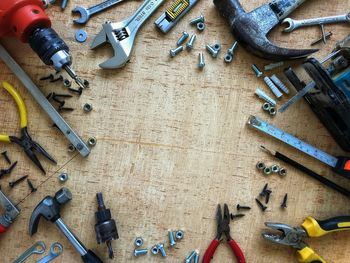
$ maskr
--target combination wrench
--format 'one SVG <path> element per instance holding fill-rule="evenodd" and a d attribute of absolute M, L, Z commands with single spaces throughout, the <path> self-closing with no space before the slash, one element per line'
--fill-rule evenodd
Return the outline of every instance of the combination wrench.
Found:
<path fill-rule="evenodd" d="M 90 45 L 91 49 L 94 49 L 109 41 L 114 51 L 114 56 L 106 61 L 98 65 L 102 68 L 110 69 L 119 68 L 123 67 L 129 60 L 134 45 L 134 41 L 137 33 L 139 29 L 144 23 L 163 2 L 165 0 L 146 0 L 133 15 L 123 21 L 117 23 L 113 23 L 109 21 L 105 22 L 102 26 L 102 30 L 98 33 Z"/>
<path fill-rule="evenodd" d="M 13 263 L 22 263 L 32 255 L 35 254 L 43 254 L 45 251 L 46 247 L 44 243 L 45 242 L 40 241 L 38 243 L 37 241 L 34 245 L 29 248 L 21 255 L 15 260 L 14 261 Z"/>
<path fill-rule="evenodd" d="M 72 13 L 76 13 L 80 15 L 80 18 L 72 21 L 75 23 L 78 24 L 85 24 L 90 18 L 92 16 L 99 13 L 104 11 L 125 0 L 107 0 L 91 7 L 87 8 L 80 6 L 75 7 L 72 11 Z"/>
<path fill-rule="evenodd" d="M 38 261 L 36 262 L 39 263 L 46 263 L 51 261 L 55 258 L 59 256 L 63 251 L 63 247 L 60 243 L 56 242 L 51 245 L 49 255 L 46 256 Z"/>
<path fill-rule="evenodd" d="M 291 32 L 296 29 L 302 27 L 320 25 L 336 23 L 350 22 L 350 13 L 349 13 L 341 15 L 324 17 L 300 20 L 296 20 L 289 18 L 284 19 L 281 24 L 288 24 L 288 27 L 287 27 L 282 31 L 287 32 Z"/>

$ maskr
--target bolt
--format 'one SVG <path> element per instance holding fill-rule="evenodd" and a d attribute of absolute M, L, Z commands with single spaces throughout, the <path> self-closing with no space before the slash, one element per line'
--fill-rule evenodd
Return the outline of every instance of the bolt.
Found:
<path fill-rule="evenodd" d="M 202 52 L 200 52 L 198 56 L 198 68 L 203 69 L 205 66 L 204 56 Z"/>
<path fill-rule="evenodd" d="M 217 57 L 219 52 L 210 45 L 208 45 L 210 44 L 206 45 L 206 48 L 209 53 L 210 53 L 213 58 L 216 58 Z"/>
<path fill-rule="evenodd" d="M 169 52 L 171 57 L 174 57 L 182 51 L 183 51 L 183 46 L 177 46 L 179 47 L 170 50 Z"/>
<path fill-rule="evenodd" d="M 160 252 L 162 255 L 162 257 L 166 257 L 167 255 L 165 250 L 164 245 L 163 243 L 159 243 L 158 245 L 157 243 L 157 247 Z"/>
<path fill-rule="evenodd" d="M 286 209 L 284 208 L 288 208 L 287 207 L 288 194 L 286 193 L 281 204 L 281 208 Z"/>
<path fill-rule="evenodd" d="M 311 46 L 319 43 L 323 41 L 324 37 L 328 40 L 329 38 L 330 40 L 330 38 L 333 34 L 332 32 L 328 32 L 328 34 L 327 32 L 323 38 L 323 36 L 320 38 L 311 43 Z"/>
<path fill-rule="evenodd" d="M 285 94 L 289 94 L 289 90 L 287 86 L 286 86 L 275 74 L 270 77 L 270 78 L 277 87 L 278 85 L 278 89 L 279 87 Z"/>
<path fill-rule="evenodd" d="M 194 25 L 200 23 L 200 22 L 204 23 L 205 21 L 205 17 L 203 15 L 199 15 L 201 16 L 195 18 L 190 21 L 190 25 Z"/>
<path fill-rule="evenodd" d="M 190 39 L 186 45 L 187 50 L 188 49 L 192 49 L 195 41 L 196 40 L 196 36 L 197 35 L 193 34 Z"/>
<path fill-rule="evenodd" d="M 202 31 L 205 29 L 205 24 L 202 22 L 197 23 L 197 27 L 196 25 L 197 29 L 197 30 Z"/>
<path fill-rule="evenodd" d="M 236 207 L 238 211 L 239 210 L 249 210 L 252 208 L 248 206 L 243 206 L 239 204 L 238 203 Z"/>
<path fill-rule="evenodd" d="M 271 63 L 267 65 L 264 66 L 264 70 L 267 71 L 271 70 L 284 65 L 284 62 L 282 61 L 279 62 Z"/>
<path fill-rule="evenodd" d="M 258 88 L 257 88 L 255 92 L 256 95 L 261 99 L 262 99 L 267 102 L 273 106 L 276 106 L 276 101 L 269 96 L 262 90 Z"/>
<path fill-rule="evenodd" d="M 16 180 L 11 182 L 9 182 L 9 186 L 12 188 L 24 180 L 28 177 L 28 175 L 24 175 L 26 176 L 23 176 Z"/>
<path fill-rule="evenodd" d="M 279 173 L 279 175 L 284 176 L 288 175 L 287 174 L 287 170 L 284 168 L 280 168 Z"/>
<path fill-rule="evenodd" d="M 148 253 L 148 249 L 135 249 L 134 252 L 134 256 L 136 257 L 147 254 Z"/>
<path fill-rule="evenodd" d="M 170 246 L 173 246 L 171 247 L 175 246 L 176 243 L 174 237 L 174 233 L 170 228 L 168 231 L 168 234 Z"/>
<path fill-rule="evenodd" d="M 34 187 L 30 179 L 28 177 L 27 182 L 29 187 L 31 191 L 31 193 L 38 191 L 36 190 L 38 189 Z"/>
<path fill-rule="evenodd" d="M 264 77 L 264 81 L 266 84 L 277 98 L 283 97 L 281 96 L 283 95 L 278 88 L 272 81 L 269 77 L 265 76 L 267 77 Z"/>
<path fill-rule="evenodd" d="M 196 254 L 194 258 L 194 263 L 199 263 L 199 252 L 200 251 L 196 250 Z"/>
<path fill-rule="evenodd" d="M 258 78 L 261 78 L 259 77 L 263 76 L 263 74 L 261 70 L 259 69 L 257 65 L 253 64 L 251 66 L 252 69 L 255 73 Z"/>
<path fill-rule="evenodd" d="M 8 164 L 11 164 L 12 163 L 9 157 L 8 156 L 7 151 L 2 152 L 1 154 L 5 159 Z"/>
<path fill-rule="evenodd" d="M 181 36 L 178 40 L 177 42 L 177 46 L 178 46 L 182 45 L 189 36 L 189 34 L 185 31 L 183 31 Z"/>
<path fill-rule="evenodd" d="M 92 104 L 88 103 L 85 103 L 83 107 L 83 109 L 85 112 L 89 112 L 92 111 L 93 107 Z"/>
<path fill-rule="evenodd" d="M 231 47 L 231 49 L 230 47 L 227 51 L 227 54 L 229 54 L 233 56 L 234 56 L 234 53 L 238 46 L 238 42 L 236 40 Z"/>
<path fill-rule="evenodd" d="M 267 209 L 267 206 L 263 205 L 265 204 L 262 204 L 260 200 L 256 198 L 256 200 L 255 198 L 256 202 L 263 212 Z"/>
<path fill-rule="evenodd" d="M 140 237 L 138 237 L 136 238 L 134 243 L 136 247 L 141 247 L 143 244 L 143 239 Z"/>
<path fill-rule="evenodd" d="M 259 196 L 264 197 L 266 195 L 266 191 L 268 187 L 268 183 L 266 183 L 263 188 L 259 195 Z"/>
<path fill-rule="evenodd" d="M 232 214 L 231 212 L 230 216 L 232 221 L 233 220 L 236 218 L 241 218 L 245 216 L 245 214 Z"/>
<path fill-rule="evenodd" d="M 68 0 L 62 0 L 61 5 L 61 11 L 65 10 L 65 8 L 66 8 L 68 4 Z"/>
<path fill-rule="evenodd" d="M 193 251 L 186 257 L 185 262 L 185 263 L 189 263 L 193 260 L 197 253 L 196 251 Z"/>

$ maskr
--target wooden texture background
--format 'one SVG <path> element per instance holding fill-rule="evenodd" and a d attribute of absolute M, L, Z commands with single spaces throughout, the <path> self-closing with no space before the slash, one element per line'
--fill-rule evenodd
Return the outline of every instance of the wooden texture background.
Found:
<path fill-rule="evenodd" d="M 51 127 L 52 123 L 21 84 L 2 62 L 0 62 L 0 79 L 13 83 L 25 99 L 29 115 L 29 133 L 58 160 L 58 165 L 54 166 L 41 159 L 48 172 L 44 177 L 32 164 L 16 145 L 0 144 L 0 151 L 7 149 L 12 160 L 18 160 L 18 165 L 11 175 L 1 179 L 2 190 L 20 204 L 21 214 L 8 232 L 0 236 L 1 262 L 11 262 L 36 241 L 43 240 L 48 246 L 57 241 L 63 244 L 64 252 L 55 262 L 80 262 L 79 256 L 52 223 L 42 220 L 37 233 L 32 238 L 28 234 L 28 222 L 33 209 L 44 196 L 53 194 L 63 185 L 73 192 L 73 200 L 62 208 L 62 218 L 87 247 L 93 249 L 108 263 L 105 245 L 97 245 L 94 231 L 96 203 L 95 192 L 103 191 L 106 203 L 117 222 L 120 239 L 113 242 L 116 257 L 112 262 L 182 262 L 187 254 L 194 249 L 199 249 L 202 255 L 216 233 L 215 214 L 217 204 L 227 202 L 234 213 L 236 203 L 251 205 L 253 209 L 242 219 L 231 223 L 231 233 L 242 248 L 249 263 L 296 262 L 295 250 L 263 241 L 260 234 L 266 221 L 279 221 L 298 226 L 308 214 L 320 219 L 350 214 L 349 202 L 346 198 L 287 166 L 288 175 L 285 179 L 274 175 L 266 177 L 256 171 L 255 163 L 260 160 L 270 164 L 278 163 L 257 148 L 262 144 L 285 153 L 349 188 L 349 181 L 333 175 L 326 166 L 274 140 L 248 128 L 246 124 L 249 114 L 257 115 L 308 142 L 334 155 L 344 154 L 304 101 L 299 103 L 285 113 L 272 118 L 261 111 L 262 102 L 255 97 L 254 92 L 257 85 L 267 90 L 261 79 L 257 79 L 250 67 L 253 62 L 262 67 L 269 62 L 255 57 L 239 46 L 233 63 L 224 65 L 223 55 L 234 39 L 227 24 L 219 15 L 211 0 L 202 0 L 179 23 L 170 33 L 164 35 L 157 30 L 153 23 L 171 2 L 164 3 L 139 31 L 131 59 L 125 68 L 117 70 L 102 70 L 97 65 L 113 54 L 108 46 L 94 51 L 89 50 L 89 44 L 105 20 L 120 21 L 132 14 L 142 1 L 127 1 L 108 11 L 92 18 L 84 28 L 89 34 L 88 42 L 82 44 L 75 42 L 74 35 L 76 30 L 70 10 L 77 5 L 89 6 L 100 1 L 71 0 L 65 12 L 60 12 L 59 6 L 52 6 L 47 11 L 53 22 L 53 26 L 70 47 L 74 59 L 73 66 L 80 76 L 90 81 L 91 87 L 80 96 L 67 100 L 66 105 L 75 107 L 75 111 L 63 115 L 85 140 L 93 135 L 99 140 L 87 159 L 67 152 L 68 141 L 55 129 Z M 9 38 L 2 41 L 17 61 L 47 95 L 50 91 L 64 92 L 65 88 L 59 83 L 49 83 L 38 79 L 52 72 L 48 67 L 44 66 L 30 48 L 14 39 Z M 350 234 L 343 231 L 307 242 L 329 262 L 348 263 L 350 256 Z M 185 230 L 185 238 L 173 249 L 167 249 L 167 259 L 149 254 L 137 259 L 132 256 L 134 238 L 142 235 L 148 248 L 159 242 L 167 242 L 168 228 Z M 348 10 L 350 1 L 309 1 L 292 15 L 296 18 L 304 18 L 340 14 Z M 272 33 L 271 38 L 282 46 L 308 48 L 310 43 L 321 35 L 319 28 L 307 28 L 288 34 L 281 34 L 282 26 Z M 18 114 L 13 100 L 4 90 L 0 90 L 0 127 L 2 133 L 18 133 Z M 172 48 L 183 30 L 198 34 L 194 50 L 183 52 L 173 59 L 169 58 L 168 51 Z M 332 50 L 336 41 L 350 33 L 348 25 L 329 25 L 325 30 L 333 32 L 333 38 L 314 56 L 321 58 Z M 267 181 L 273 190 L 268 210 L 263 214 L 253 200 Z M 26 182 L 11 190 L 8 186 L 8 182 L 26 173 L 38 187 L 38 191 L 30 195 Z M 234 262 L 231 251 L 223 244 L 216 252 L 213 262 Z M 207 27 L 202 34 L 188 24 L 189 19 L 201 14 L 205 15 Z M 206 43 L 222 42 L 222 51 L 218 59 L 211 59 L 204 49 Z M 199 50 L 205 53 L 206 66 L 202 72 L 197 69 L 197 58 Z M 267 1 L 241 1 L 246 10 L 251 10 Z M 288 208 L 283 212 L 279 206 L 285 192 L 290 195 Z M 64 184 L 59 183 L 57 177 L 60 172 L 69 172 L 69 180 Z M 94 110 L 87 115 L 81 108 L 85 102 L 92 103 Z M 0 168 L 6 167 L 4 160 L 0 157 Z M 35 255 L 28 262 L 41 258 Z M 280 68 L 276 72 L 283 78 Z"/>

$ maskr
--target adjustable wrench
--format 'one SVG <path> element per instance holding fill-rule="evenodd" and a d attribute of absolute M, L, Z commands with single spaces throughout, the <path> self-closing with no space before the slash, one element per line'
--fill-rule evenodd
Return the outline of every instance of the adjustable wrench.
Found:
<path fill-rule="evenodd" d="M 86 24 L 90 17 L 98 13 L 102 12 L 115 5 L 123 1 L 124 0 L 107 0 L 103 2 L 93 6 L 87 8 L 80 6 L 75 7 L 72 11 L 72 13 L 79 13 L 80 17 L 79 19 L 73 20 L 74 23 L 79 24 Z"/>
<path fill-rule="evenodd" d="M 50 248 L 49 255 L 48 255 L 36 262 L 37 263 L 46 263 L 51 261 L 55 258 L 59 256 L 62 252 L 63 251 L 63 247 L 60 243 L 56 242 L 57 243 L 53 243 Z"/>
<path fill-rule="evenodd" d="M 350 22 L 350 13 L 349 13 L 341 15 L 324 17 L 300 20 L 296 20 L 289 18 L 284 19 L 281 24 L 285 23 L 289 25 L 288 26 L 282 31 L 287 32 L 291 32 L 296 29 L 302 27 L 319 25 L 336 23 L 349 22 Z"/>
<path fill-rule="evenodd" d="M 110 69 L 123 67 L 129 60 L 133 47 L 135 38 L 137 33 L 139 29 L 143 24 L 163 2 L 165 0 L 145 0 L 143 4 L 139 8 L 133 15 L 123 21 L 117 23 L 113 23 L 109 21 L 105 22 L 102 29 L 96 36 L 90 46 L 92 50 L 100 46 L 105 43 L 109 42 L 113 48 L 114 52 L 114 56 L 106 61 L 98 65 L 102 68 Z"/>
<path fill-rule="evenodd" d="M 32 246 L 29 248 L 12 263 L 21 263 L 26 262 L 24 261 L 32 255 L 35 254 L 42 254 L 44 253 L 46 248 L 45 244 L 41 241 L 37 242 Z"/>

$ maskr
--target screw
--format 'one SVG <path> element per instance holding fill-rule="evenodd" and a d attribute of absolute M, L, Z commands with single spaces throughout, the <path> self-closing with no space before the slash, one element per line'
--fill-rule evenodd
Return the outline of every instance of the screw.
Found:
<path fill-rule="evenodd" d="M 51 75 L 45 76 L 40 78 L 39 80 L 53 80 L 54 79 L 54 75 L 53 74 L 49 74 Z"/>
<path fill-rule="evenodd" d="M 232 221 L 233 220 L 236 218 L 241 218 L 245 216 L 245 214 L 232 214 L 231 212 L 230 216 Z"/>
<path fill-rule="evenodd" d="M 266 191 L 268 187 L 268 183 L 266 183 L 263 188 L 259 195 L 259 196 L 264 197 L 266 195 Z"/>
<path fill-rule="evenodd" d="M 24 175 L 26 176 L 23 176 L 16 180 L 11 182 L 9 182 L 9 186 L 12 188 L 24 180 L 28 177 L 28 175 Z"/>
<path fill-rule="evenodd" d="M 263 74 L 261 70 L 259 69 L 257 65 L 253 64 L 251 66 L 252 69 L 255 73 L 258 78 L 261 78 L 259 77 L 263 76 Z"/>
<path fill-rule="evenodd" d="M 311 47 L 312 46 L 319 43 L 323 41 L 324 37 L 323 39 L 323 35 L 322 37 L 318 39 L 311 43 Z M 330 37 L 334 34 L 331 32 L 329 32 L 325 34 L 325 37 L 327 40 L 331 38 Z"/>
<path fill-rule="evenodd" d="M 163 243 L 159 243 L 158 245 L 157 243 L 157 247 L 162 255 L 162 257 L 166 257 L 167 255 L 165 250 L 164 245 Z"/>
<path fill-rule="evenodd" d="M 209 53 L 210 53 L 213 58 L 216 58 L 217 57 L 219 52 L 210 45 L 208 45 L 210 44 L 206 45 L 206 48 Z"/>
<path fill-rule="evenodd" d="M 183 51 L 183 46 L 177 46 L 179 47 L 170 50 L 169 52 L 171 57 L 174 57 L 182 51 Z"/>
<path fill-rule="evenodd" d="M 7 151 L 5 151 L 1 153 L 1 156 L 2 154 L 8 164 L 11 164 L 12 163 L 9 157 L 8 156 Z"/>
<path fill-rule="evenodd" d="M 194 25 L 200 23 L 200 22 L 204 23 L 205 21 L 205 19 L 203 15 L 199 15 L 201 16 L 195 18 L 190 21 L 190 25 Z"/>
<path fill-rule="evenodd" d="M 286 94 L 289 94 L 289 90 L 287 86 L 286 86 L 275 74 L 270 77 L 270 78 L 274 83 L 279 88 Z"/>
<path fill-rule="evenodd" d="M 174 237 L 174 233 L 170 228 L 168 231 L 168 234 L 170 246 L 175 246 L 176 243 Z"/>
<path fill-rule="evenodd" d="M 93 107 L 92 104 L 88 103 L 85 103 L 83 107 L 83 109 L 85 112 L 89 112 L 92 111 Z"/>
<path fill-rule="evenodd" d="M 281 208 L 286 209 L 284 208 L 288 208 L 287 207 L 288 194 L 286 193 L 281 204 Z"/>
<path fill-rule="evenodd" d="M 56 78 L 51 79 L 50 82 L 64 81 L 63 80 L 63 76 L 61 75 L 59 75 L 59 77 L 55 79 Z"/>
<path fill-rule="evenodd" d="M 189 263 L 193 260 L 197 253 L 196 251 L 193 251 L 186 257 L 185 262 L 185 263 Z"/>
<path fill-rule="evenodd" d="M 134 252 L 134 256 L 136 257 L 147 254 L 148 253 L 148 249 L 135 249 Z"/>
<path fill-rule="evenodd" d="M 203 69 L 205 66 L 204 56 L 202 52 L 200 52 L 198 56 L 198 68 Z"/>
<path fill-rule="evenodd" d="M 177 42 L 177 46 L 178 46 L 182 45 L 189 36 L 189 34 L 185 31 L 183 31 L 181 36 L 178 40 Z"/>
<path fill-rule="evenodd" d="M 258 88 L 257 88 L 255 92 L 256 95 L 260 98 L 267 102 L 273 106 L 276 106 L 276 101 L 269 96 L 262 90 Z"/>
<path fill-rule="evenodd" d="M 287 174 L 287 170 L 284 168 L 280 168 L 279 173 L 279 175 L 284 176 L 288 175 Z"/>
<path fill-rule="evenodd" d="M 202 22 L 197 23 L 197 27 L 196 25 L 197 29 L 197 30 L 202 31 L 205 29 L 205 24 Z"/>
<path fill-rule="evenodd" d="M 274 84 L 270 78 L 266 76 L 265 78 L 264 76 L 264 81 L 266 84 L 274 94 L 277 98 L 283 97 L 281 96 L 283 95 L 280 91 L 275 84 Z"/>
<path fill-rule="evenodd" d="M 30 179 L 27 179 L 27 182 L 30 189 L 32 193 L 37 191 L 37 188 L 34 187 Z"/>
<path fill-rule="evenodd" d="M 265 202 L 267 204 L 268 204 L 270 199 L 271 191 L 266 191 Z"/>
<path fill-rule="evenodd" d="M 188 49 L 192 49 L 195 41 L 196 40 L 196 36 L 197 35 L 193 34 L 190 39 L 186 45 L 187 50 Z"/>
<path fill-rule="evenodd" d="M 79 89 L 75 89 L 68 87 L 68 89 L 69 91 L 77 93 L 79 96 L 82 94 L 83 90 L 81 87 Z"/>
<path fill-rule="evenodd" d="M 267 209 L 267 206 L 263 205 L 265 204 L 262 204 L 260 200 L 256 198 L 257 199 L 255 199 L 259 207 L 260 207 L 263 212 Z"/>
<path fill-rule="evenodd" d="M 252 208 L 248 206 L 243 206 L 239 204 L 238 203 L 236 207 L 238 211 L 239 210 L 242 210 L 240 209 L 245 210 L 249 210 Z"/>

